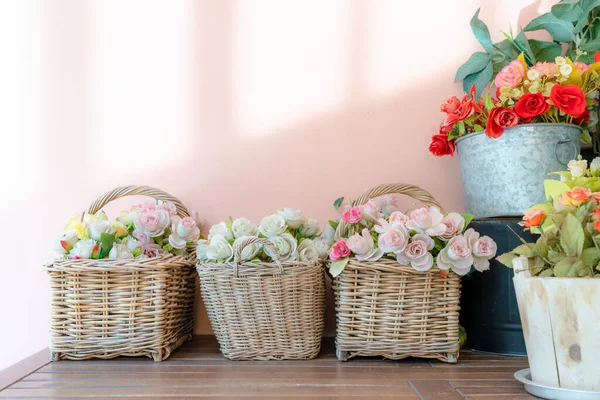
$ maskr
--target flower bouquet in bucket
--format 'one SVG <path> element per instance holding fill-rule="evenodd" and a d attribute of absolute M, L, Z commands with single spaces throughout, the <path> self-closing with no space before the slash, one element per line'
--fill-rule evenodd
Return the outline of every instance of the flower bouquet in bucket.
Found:
<path fill-rule="evenodd" d="M 194 248 L 200 235 L 200 220 L 196 211 L 190 211 L 176 198 L 160 190 L 145 186 L 128 186 L 117 188 L 100 197 L 84 214 L 71 218 L 52 246 L 62 256 L 46 266 L 50 279 L 52 298 L 51 352 L 53 359 L 113 358 L 119 356 L 150 356 L 157 362 L 167 358 L 172 351 L 191 337 L 193 325 L 195 270 Z M 155 199 L 122 212 L 117 218 L 110 219 L 102 209 L 109 201 L 129 195 L 144 195 Z"/>
<path fill-rule="evenodd" d="M 298 210 L 286 208 L 263 218 L 258 226 L 246 218 L 230 219 L 212 226 L 207 240 L 199 240 L 197 252 L 201 291 L 211 324 L 224 355 L 232 360 L 259 360 L 308 359 L 316 357 L 319 352 L 324 326 L 325 298 L 325 279 L 322 259 L 327 258 L 330 248 L 330 242 L 322 237 L 318 223 L 314 219 L 306 217 Z"/>
<path fill-rule="evenodd" d="M 331 221 L 336 230 L 336 240 L 330 252 L 329 272 L 333 278 L 337 325 L 336 342 L 339 359 L 346 360 L 355 356 L 382 356 L 393 359 L 416 357 L 436 358 L 449 362 L 456 362 L 459 348 L 459 330 L 458 321 L 460 290 L 460 277 L 473 270 L 484 271 L 489 268 L 489 260 L 495 256 L 497 245 L 492 239 L 467 227 L 473 216 L 466 214 L 444 213 L 439 203 L 427 192 L 413 185 L 394 184 L 375 187 L 344 207 L 339 223 Z M 394 193 L 408 195 L 422 202 L 425 206 L 402 213 L 395 202 Z M 337 199 L 335 206 L 340 207 L 343 199 Z"/>

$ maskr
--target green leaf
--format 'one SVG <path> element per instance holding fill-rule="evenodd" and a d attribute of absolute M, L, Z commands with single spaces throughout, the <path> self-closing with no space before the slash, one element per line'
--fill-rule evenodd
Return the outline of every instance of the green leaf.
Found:
<path fill-rule="evenodd" d="M 513 266 L 512 262 L 514 259 L 518 257 L 518 255 L 511 252 L 509 253 L 505 253 L 497 257 L 495 259 L 504 265 L 509 268 L 513 268 Z"/>
<path fill-rule="evenodd" d="M 339 224 L 339 222 L 337 221 L 330 220 L 328 221 L 330 226 L 335 230 L 337 230 L 337 228 Z"/>
<path fill-rule="evenodd" d="M 493 66 L 490 61 L 482 71 L 469 75 L 463 79 L 463 88 L 465 92 L 469 92 L 474 83 L 476 87 L 476 100 L 478 100 L 485 88 L 490 82 L 493 76 Z"/>
<path fill-rule="evenodd" d="M 465 213 L 461 213 L 461 215 L 465 221 L 464 228 L 463 230 L 467 229 L 468 225 L 470 224 L 474 217 L 474 215 L 472 214 Z"/>
<path fill-rule="evenodd" d="M 591 267 L 592 266 L 596 266 L 598 263 L 599 258 L 600 260 L 600 250 L 599 250 L 595 247 L 592 247 L 585 249 L 582 254 L 582 260 L 585 266 Z"/>
<path fill-rule="evenodd" d="M 573 214 L 567 214 L 564 222 L 561 227 L 561 235 L 560 242 L 563 249 L 568 257 L 579 257 L 582 255 L 585 236 L 581 223 Z"/>
<path fill-rule="evenodd" d="M 551 8 L 552 14 L 559 19 L 570 22 L 579 20 L 583 14 L 583 10 L 580 4 L 580 0 L 564 0 L 554 5 Z"/>
<path fill-rule="evenodd" d="M 541 272 L 539 275 L 541 277 L 550 277 L 554 276 L 553 271 L 552 269 L 546 269 L 542 271 Z"/>
<path fill-rule="evenodd" d="M 465 129 L 465 125 L 464 121 L 459 121 L 457 124 L 459 133 L 460 135 L 458 136 L 460 136 L 464 135 L 466 131 Z"/>
<path fill-rule="evenodd" d="M 108 256 L 116 240 L 116 237 L 112 234 L 106 233 L 102 233 L 100 237 L 100 252 L 102 256 Z"/>
<path fill-rule="evenodd" d="M 554 62 L 556 57 L 560 56 L 562 53 L 562 48 L 559 44 L 552 42 L 540 41 L 531 39 L 529 42 L 530 47 L 537 62 Z"/>
<path fill-rule="evenodd" d="M 339 197 L 341 198 L 336 199 L 333 205 L 335 209 L 339 209 L 339 208 L 343 202 L 344 201 L 344 197 Z"/>
<path fill-rule="evenodd" d="M 589 23 L 589 18 L 588 14 L 595 8 L 600 5 L 600 0 L 582 0 L 580 1 L 583 13 L 581 17 L 578 21 L 574 29 L 574 34 L 579 34 Z"/>
<path fill-rule="evenodd" d="M 583 51 L 593 52 L 600 51 L 600 37 L 586 42 L 582 44 L 580 44 L 579 49 Z"/>
<path fill-rule="evenodd" d="M 552 37 L 554 41 L 561 42 L 570 42 L 574 41 L 574 33 L 573 35 L 574 28 L 573 23 L 559 19 L 551 13 L 546 13 L 532 20 L 523 30 L 527 32 L 541 30 L 546 30 Z"/>
<path fill-rule="evenodd" d="M 524 53 L 525 61 L 531 66 L 536 64 L 536 60 L 532 50 L 530 46 L 528 38 L 525 35 L 524 31 L 521 31 L 518 36 L 514 39 L 513 44 L 518 50 L 518 51 Z"/>
<path fill-rule="evenodd" d="M 555 199 L 565 191 L 569 191 L 572 189 L 563 182 L 557 180 L 549 179 L 545 179 L 544 182 L 545 194 L 548 201 L 551 201 Z"/>
<path fill-rule="evenodd" d="M 553 269 L 553 272 L 556 277 L 574 277 L 578 276 L 579 271 L 584 267 L 582 261 L 577 258 L 569 257 L 565 258 L 556 264 Z"/>
<path fill-rule="evenodd" d="M 334 261 L 331 263 L 329 271 L 332 277 L 336 277 L 342 273 L 345 267 L 349 261 L 348 257 L 342 259 Z"/>
<path fill-rule="evenodd" d="M 473 127 L 474 131 L 477 132 L 481 132 L 485 130 L 485 127 L 482 126 L 478 124 L 474 124 Z"/>
<path fill-rule="evenodd" d="M 492 96 L 486 96 L 484 100 L 484 104 L 485 108 L 489 111 L 494 107 L 494 103 L 491 97 Z"/>
<path fill-rule="evenodd" d="M 549 248 L 548 247 L 545 236 L 540 236 L 536 242 L 536 254 L 538 257 L 545 258 L 547 257 Z"/>
<path fill-rule="evenodd" d="M 462 65 L 459 68 L 455 76 L 455 82 L 459 82 L 469 75 L 479 72 L 486 68 L 489 63 L 491 62 L 490 55 L 484 52 L 476 52 Z"/>
<path fill-rule="evenodd" d="M 513 253 L 520 255 L 522 255 L 529 258 L 534 257 L 535 244 L 529 243 L 525 244 L 523 244 L 517 247 L 513 250 Z"/>
<path fill-rule="evenodd" d="M 478 9 L 472 18 L 470 22 L 471 28 L 475 36 L 484 49 L 489 53 L 493 53 L 493 46 L 489 30 L 485 23 L 479 19 L 480 8 Z"/>

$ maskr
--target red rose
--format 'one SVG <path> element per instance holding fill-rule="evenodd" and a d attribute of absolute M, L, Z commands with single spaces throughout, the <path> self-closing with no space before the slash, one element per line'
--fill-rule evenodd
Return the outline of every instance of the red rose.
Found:
<path fill-rule="evenodd" d="M 596 62 L 600 62 L 600 52 L 596 52 L 594 56 L 594 61 Z"/>
<path fill-rule="evenodd" d="M 514 110 L 506 107 L 499 106 L 492 109 L 489 114 L 488 120 L 485 131 L 486 136 L 493 138 L 499 138 L 503 133 L 505 128 L 510 128 L 516 126 L 519 122 L 519 117 Z"/>
<path fill-rule="evenodd" d="M 588 109 L 586 108 L 585 112 L 580 116 L 573 119 L 573 123 L 577 125 L 587 125 L 588 122 L 589 124 L 590 118 L 590 113 Z"/>
<path fill-rule="evenodd" d="M 449 155 L 453 156 L 455 151 L 455 145 L 453 141 L 449 141 L 447 135 L 439 134 L 432 136 L 432 142 L 429 147 L 429 151 L 435 156 L 441 157 L 439 156 Z"/>
<path fill-rule="evenodd" d="M 527 93 L 522 96 L 517 102 L 514 107 L 514 111 L 516 112 L 518 116 L 524 119 L 531 119 L 537 116 L 545 113 L 549 110 L 551 106 L 546 101 L 545 97 L 540 93 Z"/>
<path fill-rule="evenodd" d="M 455 96 L 450 96 L 444 101 L 440 107 L 440 110 L 448 114 L 452 113 L 458 109 L 461 103 L 459 99 Z"/>
<path fill-rule="evenodd" d="M 572 84 L 563 86 L 557 84 L 552 87 L 550 95 L 551 101 L 562 111 L 569 115 L 577 117 L 583 115 L 587 108 L 587 105 L 584 93 L 580 87 Z"/>

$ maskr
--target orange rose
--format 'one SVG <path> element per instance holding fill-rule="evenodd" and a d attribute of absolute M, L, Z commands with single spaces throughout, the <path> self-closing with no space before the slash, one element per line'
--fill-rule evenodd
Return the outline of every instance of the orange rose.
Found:
<path fill-rule="evenodd" d="M 595 199 L 598 204 L 600 204 L 600 192 L 595 192 L 591 194 L 591 197 Z M 600 210 L 595 210 L 596 213 L 596 211 L 600 212 Z M 600 218 L 600 215 L 598 215 L 599 216 Z"/>
<path fill-rule="evenodd" d="M 559 198 L 560 204 L 567 205 L 578 206 L 588 201 L 592 196 L 591 190 L 582 188 L 576 188 L 571 191 L 564 192 Z"/>
<path fill-rule="evenodd" d="M 534 209 L 526 212 L 523 218 L 523 221 L 518 224 L 526 228 L 536 227 L 540 225 L 543 221 L 546 215 L 543 210 Z"/>

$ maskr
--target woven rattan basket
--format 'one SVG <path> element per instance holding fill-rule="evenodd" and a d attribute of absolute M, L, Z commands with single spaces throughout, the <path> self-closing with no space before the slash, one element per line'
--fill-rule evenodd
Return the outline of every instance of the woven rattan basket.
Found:
<path fill-rule="evenodd" d="M 143 259 L 101 259 L 57 260 L 45 266 L 50 277 L 52 318 L 50 351 L 53 360 L 65 359 L 80 360 L 95 358 L 107 359 L 119 356 L 148 356 L 159 362 L 166 359 L 173 350 L 191 338 L 193 323 L 195 282 L 194 257 L 189 258 L 167 254 L 159 257 Z M 89 207 L 87 213 L 95 213 L 111 201 L 124 196 L 143 195 L 174 203 L 181 217 L 188 216 L 188 211 L 178 199 L 160 190 L 144 186 L 128 186 L 117 188 L 101 197 Z"/>
<path fill-rule="evenodd" d="M 459 347 L 459 324 L 460 277 L 452 272 L 446 277 L 441 277 L 438 268 L 425 272 L 417 272 L 410 266 L 399 265 L 397 261 L 383 258 L 375 262 L 360 262 L 353 257 L 340 275 L 333 279 L 333 290 L 335 302 L 337 327 L 336 339 L 337 357 L 344 361 L 356 356 L 381 356 L 392 359 L 401 359 L 407 357 L 435 358 L 452 363 L 457 362 Z M 363 194 L 353 204 L 362 205 L 372 198 L 387 194 L 405 194 L 429 206 L 442 207 L 429 193 L 415 186 L 400 184 L 378 186 Z M 343 237 L 348 226 L 341 220 L 336 232 L 336 237 Z"/>
<path fill-rule="evenodd" d="M 234 360 L 259 360 L 310 359 L 316 357 L 319 352 L 324 326 L 325 296 L 325 279 L 323 265 L 319 262 L 310 263 L 298 262 L 255 263 L 235 261 L 241 259 L 241 252 L 244 247 L 252 243 L 258 243 L 270 247 L 272 252 L 277 252 L 268 239 L 250 238 L 237 246 L 234 261 L 226 263 L 198 262 L 197 266 L 202 296 L 214 332 L 219 342 L 221 350 L 225 357 Z"/>

